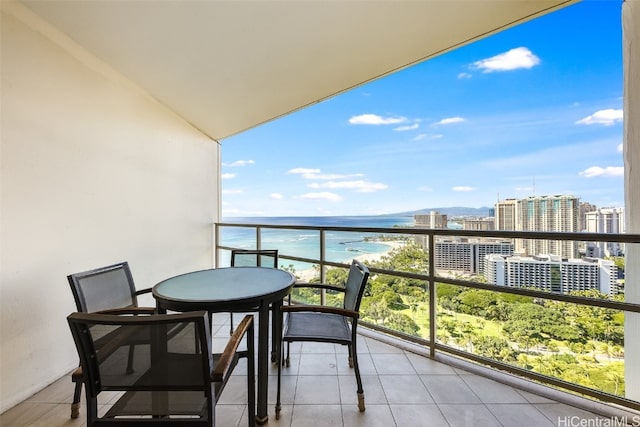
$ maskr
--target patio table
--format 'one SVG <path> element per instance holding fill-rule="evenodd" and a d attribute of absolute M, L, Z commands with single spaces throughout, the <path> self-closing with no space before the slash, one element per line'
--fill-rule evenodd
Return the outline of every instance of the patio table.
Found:
<path fill-rule="evenodd" d="M 157 303 L 158 312 L 164 313 L 168 310 L 181 311 L 206 310 L 211 318 L 213 312 L 239 312 L 257 309 L 259 322 L 258 329 L 258 359 L 257 374 L 258 378 L 256 423 L 263 424 L 268 421 L 267 401 L 268 393 L 269 349 L 269 306 L 273 305 L 273 320 L 281 325 L 278 329 L 282 333 L 281 318 L 277 314 L 284 298 L 289 293 L 295 282 L 295 278 L 291 273 L 278 269 L 262 267 L 229 267 L 191 272 L 166 279 L 153 287 L 152 293 Z M 276 363 L 280 361 L 278 345 L 278 353 L 275 357 Z"/>

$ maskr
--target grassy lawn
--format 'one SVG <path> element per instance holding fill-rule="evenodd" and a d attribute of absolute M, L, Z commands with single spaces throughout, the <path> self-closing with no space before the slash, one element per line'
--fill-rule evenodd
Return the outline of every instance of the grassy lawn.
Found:
<path fill-rule="evenodd" d="M 439 314 L 439 322 L 444 318 L 455 320 L 457 324 L 469 323 L 478 329 L 482 331 L 482 335 L 504 338 L 501 325 L 497 322 L 486 320 L 480 317 L 466 314 L 458 313 L 446 310 L 440 309 Z M 399 312 L 406 315 L 414 321 L 420 328 L 420 336 L 429 339 L 429 311 L 428 304 L 421 304 L 414 313 L 408 308 Z M 480 325 L 483 325 L 482 329 Z"/>

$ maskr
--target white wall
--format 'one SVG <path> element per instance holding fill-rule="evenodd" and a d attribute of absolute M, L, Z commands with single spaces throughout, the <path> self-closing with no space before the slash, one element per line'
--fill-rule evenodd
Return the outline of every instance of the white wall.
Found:
<path fill-rule="evenodd" d="M 624 59 L 624 145 L 625 191 L 626 233 L 640 234 L 640 67 L 640 0 L 626 0 L 623 4 L 623 37 Z M 640 314 L 629 314 L 625 315 L 625 391 L 628 398 L 640 401 Z M 627 244 L 626 248 L 625 267 L 625 297 L 627 302 L 640 303 L 640 246 L 636 244 Z"/>
<path fill-rule="evenodd" d="M 41 22 L 18 5 L 6 5 L 3 0 L 1 30 L 1 131 L 0 162 L 1 169 L 0 242 L 0 379 L 0 413 L 23 400 L 77 366 L 78 360 L 65 317 L 75 309 L 66 274 L 125 260 L 129 260 L 138 288 L 147 287 L 170 275 L 212 266 L 212 223 L 218 220 L 218 180 L 219 144 L 205 136 L 91 56 Z"/>

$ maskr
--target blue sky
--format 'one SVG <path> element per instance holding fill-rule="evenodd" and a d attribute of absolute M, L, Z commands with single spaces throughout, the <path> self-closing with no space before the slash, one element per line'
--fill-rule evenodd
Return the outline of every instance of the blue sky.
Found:
<path fill-rule="evenodd" d="M 305 109 L 222 141 L 222 217 L 249 216 L 375 215 L 429 208 L 457 206 L 479 207 L 492 206 L 498 199 L 527 197 L 532 195 L 571 194 L 597 206 L 623 206 L 622 105 L 621 0 L 594 0 L 581 2 L 355 89 Z"/>

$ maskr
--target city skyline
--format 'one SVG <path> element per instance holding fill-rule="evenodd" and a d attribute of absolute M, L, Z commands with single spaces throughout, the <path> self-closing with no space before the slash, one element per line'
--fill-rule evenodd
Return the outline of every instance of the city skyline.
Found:
<path fill-rule="evenodd" d="M 623 207 L 622 106 L 621 1 L 585 1 L 505 31 L 378 80 L 222 141 L 222 216 L 256 216 L 378 215 L 447 206 L 492 207 L 499 200 L 540 195 L 569 194 L 600 207 Z"/>

